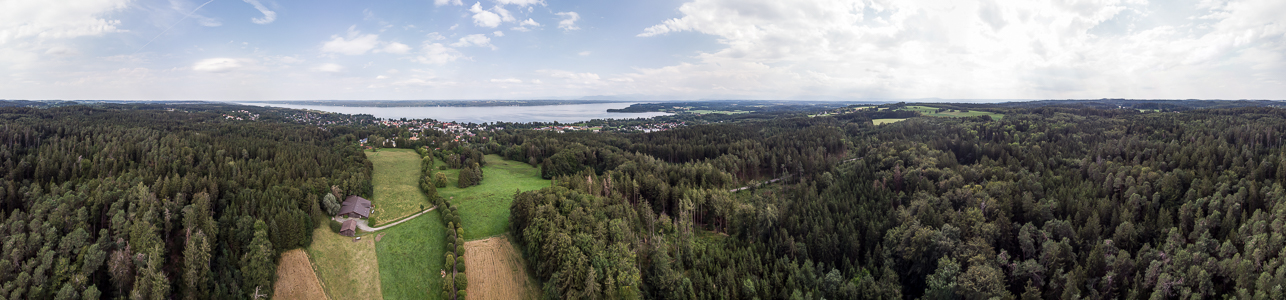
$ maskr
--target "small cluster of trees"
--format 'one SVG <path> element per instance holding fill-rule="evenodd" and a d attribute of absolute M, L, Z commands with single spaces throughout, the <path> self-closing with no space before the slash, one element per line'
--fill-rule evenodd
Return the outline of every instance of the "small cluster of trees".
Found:
<path fill-rule="evenodd" d="M 475 163 L 472 166 L 461 169 L 458 175 L 457 184 L 459 188 L 464 188 L 480 184 L 483 179 L 483 172 L 479 164 Z"/>
<path fill-rule="evenodd" d="M 437 181 L 436 183 L 433 175 L 431 176 L 434 165 L 434 160 L 433 151 L 422 147 L 416 149 L 417 153 L 420 154 L 422 163 L 421 166 L 421 177 L 419 181 L 419 187 L 423 193 L 427 196 L 430 202 L 435 205 L 439 202 L 436 200 L 440 197 L 437 191 L 437 187 L 444 187 L 445 183 L 439 186 Z M 445 175 L 441 173 L 437 173 L 441 179 L 445 179 Z"/>
<path fill-rule="evenodd" d="M 460 300 L 466 298 L 466 291 L 469 284 L 465 273 L 464 230 L 460 222 L 460 217 L 455 206 L 451 204 L 449 200 L 441 200 L 446 208 L 443 212 L 443 221 L 446 228 L 446 252 L 444 256 L 444 263 L 446 275 L 443 281 L 442 292 L 442 299 Z"/>

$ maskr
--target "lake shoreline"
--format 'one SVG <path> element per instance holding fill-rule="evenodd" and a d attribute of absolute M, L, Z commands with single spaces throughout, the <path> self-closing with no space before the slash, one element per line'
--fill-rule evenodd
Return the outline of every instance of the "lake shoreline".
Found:
<path fill-rule="evenodd" d="M 242 105 L 298 109 L 358 115 L 363 114 L 385 119 L 432 119 L 445 122 L 480 123 L 508 122 L 515 123 L 545 122 L 574 123 L 600 119 L 630 119 L 649 118 L 671 114 L 663 112 L 609 112 L 608 110 L 624 108 L 642 102 L 621 102 L 538 105 L 474 106 L 424 106 L 402 107 L 354 106 L 283 104 L 278 101 L 270 102 L 250 102 L 231 102 Z"/>

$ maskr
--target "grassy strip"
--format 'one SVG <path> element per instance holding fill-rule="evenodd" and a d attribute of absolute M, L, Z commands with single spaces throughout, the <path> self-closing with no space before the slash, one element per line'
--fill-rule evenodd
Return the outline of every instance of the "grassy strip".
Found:
<path fill-rule="evenodd" d="M 372 203 L 375 207 L 372 212 L 370 220 L 370 226 L 377 227 L 405 218 L 432 206 L 425 195 L 419 190 L 418 181 L 420 174 L 420 159 L 417 153 L 408 149 L 382 149 L 378 151 L 366 151 L 367 158 L 371 160 L 374 168 L 372 176 L 372 183 L 374 187 L 374 193 Z"/>
<path fill-rule="evenodd" d="M 1002 119 L 1004 115 L 1002 114 L 990 112 L 973 110 L 966 112 L 962 112 L 958 110 L 954 111 L 940 113 L 936 112 L 939 108 L 924 106 L 907 106 L 902 110 L 917 111 L 927 116 L 942 117 L 972 117 L 985 115 L 990 117 L 994 120 L 998 120 Z"/>
<path fill-rule="evenodd" d="M 434 210 L 411 220 L 381 231 L 384 235 L 376 244 L 376 251 L 379 257 L 379 265 L 383 299 L 440 299 L 440 288 L 442 279 L 439 271 L 443 269 L 444 241 L 445 235 L 439 210 Z"/>
<path fill-rule="evenodd" d="M 874 125 L 878 125 L 894 123 L 906 120 L 905 118 L 900 118 L 902 119 L 873 119 L 873 123 Z"/>

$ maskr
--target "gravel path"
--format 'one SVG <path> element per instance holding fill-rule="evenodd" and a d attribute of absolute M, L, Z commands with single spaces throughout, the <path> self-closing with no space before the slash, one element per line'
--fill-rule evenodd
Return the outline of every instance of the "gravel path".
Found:
<path fill-rule="evenodd" d="M 369 227 L 366 219 L 355 218 L 357 227 L 361 230 L 368 232 L 372 232 L 385 229 L 399 224 L 413 219 L 423 214 L 431 211 L 437 208 L 436 206 L 431 208 L 415 214 L 396 222 L 379 227 Z M 342 217 L 336 217 L 333 219 L 342 223 L 350 218 Z"/>

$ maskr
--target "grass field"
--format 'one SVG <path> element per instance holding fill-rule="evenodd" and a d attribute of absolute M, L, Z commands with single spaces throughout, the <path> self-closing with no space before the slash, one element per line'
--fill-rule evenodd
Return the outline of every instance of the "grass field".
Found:
<path fill-rule="evenodd" d="M 445 235 L 439 211 L 435 210 L 411 220 L 381 231 L 384 235 L 374 245 L 379 258 L 379 270 L 383 299 L 439 299 L 441 295 L 441 279 L 439 271 L 443 268 L 443 257 L 445 253 Z"/>
<path fill-rule="evenodd" d="M 374 207 L 370 219 L 370 226 L 377 227 L 404 218 L 431 206 L 426 196 L 419 190 L 418 181 L 420 174 L 420 159 L 417 153 L 408 149 L 382 149 L 378 151 L 367 151 L 365 156 L 372 161 L 373 166 L 372 183 L 374 187 L 373 197 L 371 201 Z"/>
<path fill-rule="evenodd" d="M 274 292 L 271 298 L 278 299 L 328 299 L 321 286 L 318 278 L 313 270 L 307 253 L 300 248 L 283 252 L 277 271 L 277 280 L 274 286 Z"/>
<path fill-rule="evenodd" d="M 472 240 L 489 237 L 505 233 L 509 225 L 509 207 L 516 190 L 527 191 L 550 186 L 550 181 L 541 179 L 539 170 L 524 163 L 506 160 L 497 155 L 486 155 L 488 165 L 483 167 L 484 177 L 482 184 L 463 189 L 456 187 L 458 171 L 453 169 L 434 171 L 446 173 L 450 181 L 447 187 L 438 189 L 439 196 L 450 199 L 453 197 L 452 203 L 458 207 L 465 231 L 464 240 Z"/>
<path fill-rule="evenodd" d="M 382 299 L 379 266 L 372 235 L 365 235 L 361 241 L 354 242 L 353 238 L 342 236 L 330 231 L 329 226 L 321 226 L 313 232 L 313 243 L 307 250 L 317 274 L 322 283 L 323 287 L 330 299 Z"/>
<path fill-rule="evenodd" d="M 873 119 L 873 123 L 874 125 L 878 125 L 894 123 L 906 120 L 905 118 L 899 119 L 893 118 L 895 119 Z"/>
<path fill-rule="evenodd" d="M 480 299 L 537 299 L 540 294 L 540 289 L 533 277 L 528 274 L 521 255 L 507 237 L 502 235 L 497 237 L 467 242 L 465 243 L 466 253 L 465 258 L 468 269 L 466 273 L 469 283 L 467 300 Z"/>
<path fill-rule="evenodd" d="M 903 110 L 917 111 L 922 113 L 927 116 L 942 117 L 972 117 L 985 115 L 989 116 L 994 120 L 999 120 L 1003 118 L 1003 114 L 981 111 L 972 110 L 968 112 L 964 112 L 956 111 L 939 113 L 937 112 L 938 108 L 923 106 L 906 106 Z"/>

